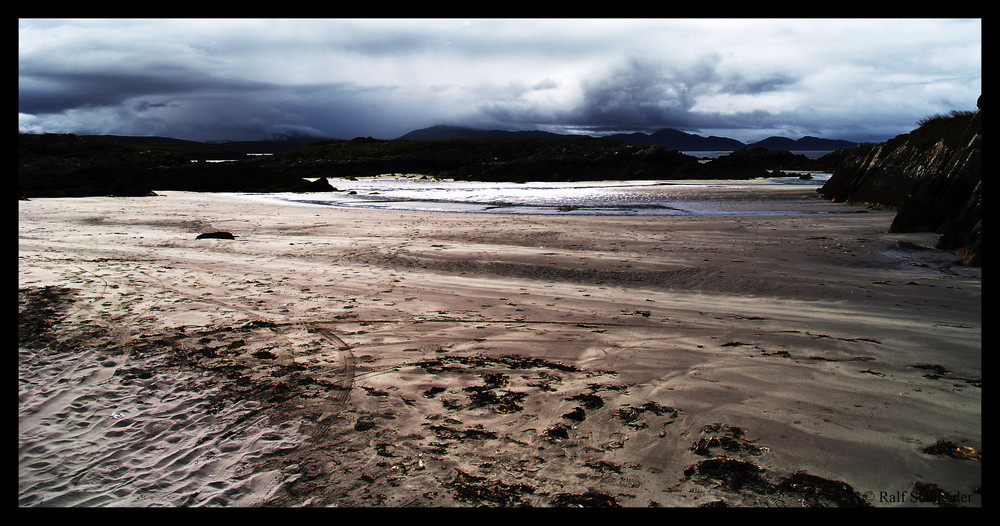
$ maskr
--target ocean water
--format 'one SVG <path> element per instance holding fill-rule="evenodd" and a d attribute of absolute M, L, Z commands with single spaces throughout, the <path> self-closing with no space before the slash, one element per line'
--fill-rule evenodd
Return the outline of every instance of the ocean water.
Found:
<path fill-rule="evenodd" d="M 712 159 L 733 153 L 733 151 L 729 150 L 717 151 L 719 150 L 709 150 L 707 151 L 684 151 L 680 152 L 688 155 L 705 159 Z M 828 150 L 810 150 L 806 151 L 795 151 L 790 153 L 802 155 L 808 158 L 813 159 L 817 159 L 832 152 Z"/>
<path fill-rule="evenodd" d="M 810 172 L 811 179 L 801 179 L 797 176 L 735 181 L 644 181 L 542 182 L 513 183 L 458 181 L 396 177 L 372 177 L 353 180 L 334 178 L 328 180 L 338 191 L 331 192 L 258 194 L 252 197 L 315 206 L 374 209 L 505 214 L 624 215 L 755 215 L 805 213 L 801 206 L 802 192 L 784 199 L 782 191 L 795 188 L 813 192 L 829 178 L 830 174 Z"/>

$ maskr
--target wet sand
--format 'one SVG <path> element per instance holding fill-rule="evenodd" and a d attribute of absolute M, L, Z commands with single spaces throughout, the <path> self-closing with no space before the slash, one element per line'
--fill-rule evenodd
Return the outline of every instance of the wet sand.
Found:
<path fill-rule="evenodd" d="M 934 235 L 886 235 L 894 212 L 818 201 L 810 188 L 775 195 L 806 213 L 780 216 L 596 217 L 399 212 L 292 205 L 235 195 L 163 192 L 158 197 L 47 199 L 19 201 L 19 506 L 27 506 L 700 506 L 981 506 L 981 278 L 978 270 L 954 266 L 955 257 L 930 250 Z M 236 239 L 195 239 L 199 233 L 228 230 Z"/>

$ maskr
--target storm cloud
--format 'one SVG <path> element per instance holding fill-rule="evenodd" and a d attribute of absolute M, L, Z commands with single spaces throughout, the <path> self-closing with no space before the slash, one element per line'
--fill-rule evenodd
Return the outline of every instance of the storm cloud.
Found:
<path fill-rule="evenodd" d="M 752 141 L 776 134 L 796 138 L 806 135 L 876 142 L 913 129 L 919 119 L 937 113 L 973 109 L 981 90 L 981 20 L 793 20 L 597 19 L 233 20 L 19 20 L 19 130 L 23 132 L 97 133 L 168 136 L 196 140 L 256 139 L 295 134 L 342 138 L 365 136 L 392 139 L 414 129 L 440 124 L 594 134 L 675 129 Z"/>

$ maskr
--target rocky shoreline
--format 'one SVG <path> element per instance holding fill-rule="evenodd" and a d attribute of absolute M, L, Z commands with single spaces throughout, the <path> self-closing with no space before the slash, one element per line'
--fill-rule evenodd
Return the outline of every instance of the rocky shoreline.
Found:
<path fill-rule="evenodd" d="M 614 141 L 594 139 L 568 140 L 534 139 L 463 139 L 436 141 L 380 141 L 363 137 L 347 141 L 322 141 L 273 155 L 261 156 L 168 143 L 152 144 L 123 144 L 107 138 L 66 135 L 20 135 L 19 139 L 19 197 L 142 196 L 157 190 L 216 192 L 305 192 L 333 190 L 324 178 L 372 176 L 389 173 L 412 173 L 457 180 L 530 181 L 673 179 L 746 179 L 771 176 L 774 170 L 820 170 L 832 166 L 829 161 L 814 160 L 800 154 L 756 148 L 740 150 L 705 163 L 697 157 L 657 146 L 638 147 Z"/>
<path fill-rule="evenodd" d="M 381 174 L 406 173 L 446 179 L 514 182 L 588 180 L 754 179 L 803 170 L 828 171 L 834 174 L 818 193 L 835 202 L 870 203 L 898 210 L 889 232 L 933 232 L 941 235 L 936 248 L 957 251 L 964 264 L 981 266 L 981 114 L 977 112 L 932 118 L 912 132 L 877 145 L 868 144 L 837 150 L 817 159 L 790 152 L 755 147 L 738 150 L 709 161 L 658 146 L 638 146 L 605 139 L 448 139 L 429 141 L 358 139 L 315 142 L 269 156 L 254 156 L 195 143 L 174 142 L 133 144 L 102 137 L 66 135 L 19 135 L 18 197 L 147 196 L 158 190 L 209 192 L 321 192 L 334 190 L 327 178 L 376 176 Z"/>
<path fill-rule="evenodd" d="M 863 145 L 848 151 L 829 180 L 819 191 L 826 198 L 839 202 L 867 202 L 891 207 L 899 210 L 888 232 L 933 232 L 941 235 L 936 247 L 945 250 L 956 250 L 965 264 L 980 266 L 982 257 L 981 206 L 982 157 L 981 150 L 981 109 L 974 112 L 928 119 L 920 128 L 879 145 Z"/>

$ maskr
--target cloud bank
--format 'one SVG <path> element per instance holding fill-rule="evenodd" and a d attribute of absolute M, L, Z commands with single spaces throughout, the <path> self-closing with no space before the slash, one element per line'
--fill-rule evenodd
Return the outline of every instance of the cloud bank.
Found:
<path fill-rule="evenodd" d="M 919 119 L 937 113 L 973 109 L 981 92 L 981 19 L 828 20 L 695 19 L 334 20 L 96 20 L 19 20 L 19 131 L 163 135 L 194 140 L 256 139 L 295 134 L 341 138 L 364 136 L 392 139 L 414 129 L 441 124 L 503 129 L 537 129 L 567 133 L 602 134 L 675 128 L 692 133 L 726 136 L 750 142 L 775 134 L 796 138 L 806 135 L 862 141 L 881 141 L 914 128 Z"/>

